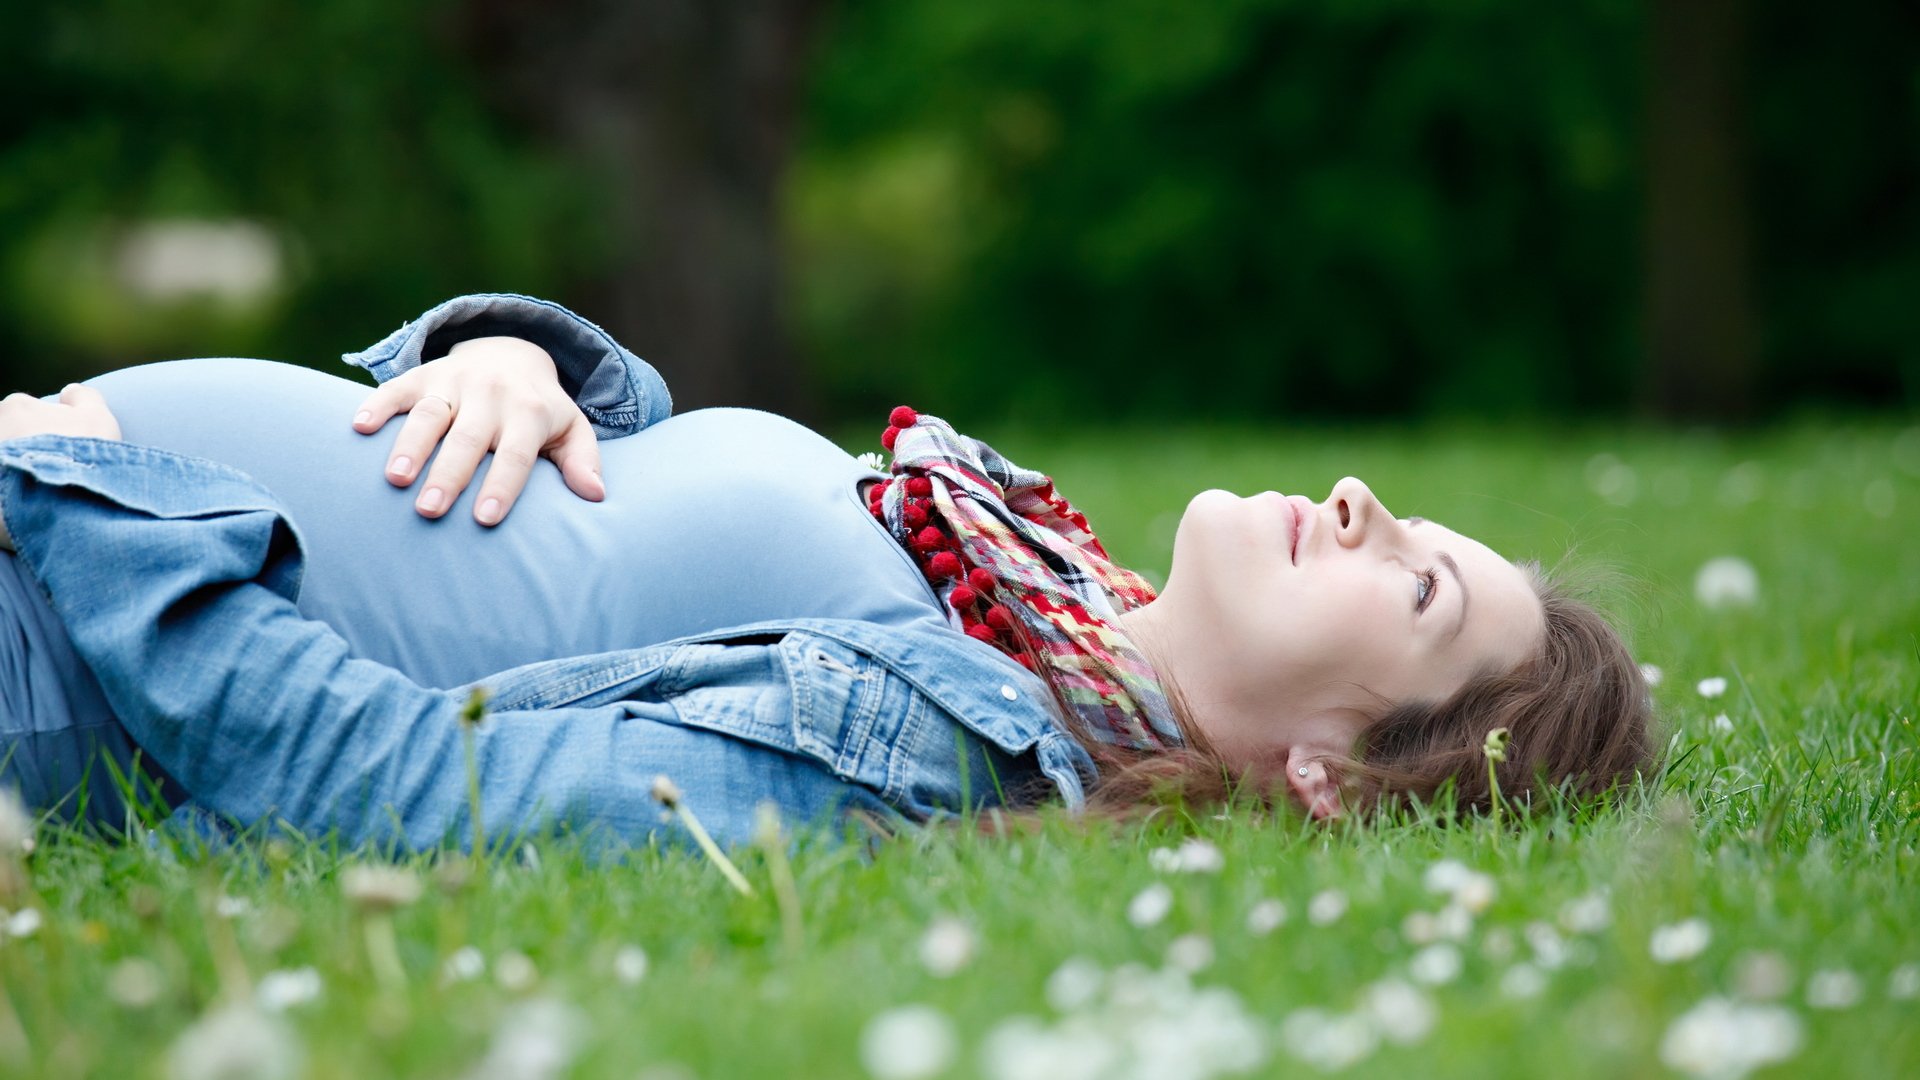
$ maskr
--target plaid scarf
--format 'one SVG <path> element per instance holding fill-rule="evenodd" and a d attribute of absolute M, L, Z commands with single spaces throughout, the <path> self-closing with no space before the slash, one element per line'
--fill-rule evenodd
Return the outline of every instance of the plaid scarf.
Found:
<path fill-rule="evenodd" d="M 1006 629 L 1027 647 L 1015 656 L 1050 683 L 1086 735 L 1104 744 L 1143 750 L 1177 747 L 1184 743 L 1167 700 L 1147 659 L 1118 624 L 1118 615 L 1154 600 L 1155 592 L 1140 576 L 1113 563 L 1081 513 L 1055 491 L 1050 477 L 1019 467 L 984 443 L 962 435 L 936 417 L 903 412 L 916 422 L 891 429 L 894 478 L 880 495 L 875 509 L 891 532 L 919 556 L 925 553 L 913 523 L 924 513 L 951 541 L 962 559 L 992 576 L 993 597 L 1013 617 Z M 951 608 L 953 591 L 966 581 L 929 573 L 943 602 Z"/>

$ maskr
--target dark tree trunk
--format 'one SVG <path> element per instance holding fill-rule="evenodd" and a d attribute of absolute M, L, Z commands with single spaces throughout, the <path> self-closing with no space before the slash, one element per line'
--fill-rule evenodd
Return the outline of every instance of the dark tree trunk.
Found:
<path fill-rule="evenodd" d="M 1747 414 L 1755 398 L 1756 341 L 1751 295 L 1747 205 L 1744 177 L 1746 139 L 1743 83 L 1747 14 L 1745 0 L 1653 0 L 1650 10 L 1647 278 L 1647 334 L 1643 394 L 1656 413 L 1671 417 L 1736 418 Z"/>
<path fill-rule="evenodd" d="M 609 194 L 608 241 L 615 254 L 608 274 L 578 299 L 583 311 L 663 370 L 679 408 L 718 404 L 749 405 L 804 418 L 811 414 L 807 385 L 786 335 L 777 198 L 792 149 L 807 44 L 824 0 L 556 0 L 536 5 L 514 0 L 467 0 L 463 31 L 482 76 L 495 88 L 499 107 L 594 172 Z"/>

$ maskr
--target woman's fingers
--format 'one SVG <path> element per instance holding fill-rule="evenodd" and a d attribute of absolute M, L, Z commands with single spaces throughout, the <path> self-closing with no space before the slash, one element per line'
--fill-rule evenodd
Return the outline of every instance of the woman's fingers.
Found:
<path fill-rule="evenodd" d="M 353 420 L 353 427 L 363 434 L 370 434 L 377 431 L 396 414 L 407 411 L 414 403 L 417 381 L 411 377 L 422 369 L 416 369 L 391 380 L 377 388 L 363 400 Z"/>
<path fill-rule="evenodd" d="M 601 466 L 597 440 L 590 424 L 584 415 L 576 410 L 570 424 L 557 441 L 549 444 L 548 455 L 559 468 L 568 487 L 581 497 L 594 502 L 605 498 L 605 486 L 600 472 Z"/>
<path fill-rule="evenodd" d="M 456 419 L 454 409 L 444 397 L 428 395 L 409 403 L 408 416 L 391 450 L 386 469 L 387 479 L 397 487 L 408 487 Z"/>
<path fill-rule="evenodd" d="M 474 519 L 482 525 L 490 526 L 498 524 L 510 510 L 527 483 L 546 435 L 545 413 L 537 407 L 512 409 L 505 420 L 493 456 L 474 506 Z"/>
<path fill-rule="evenodd" d="M 429 518 L 439 518 L 458 499 L 491 446 L 500 428 L 496 413 L 481 403 L 469 402 L 459 412 L 443 440 L 415 504 L 418 512 Z M 430 404 L 432 399 L 427 399 L 415 405 L 414 415 L 418 415 L 422 406 Z"/>
<path fill-rule="evenodd" d="M 117 440 L 121 438 L 121 431 L 117 419 L 112 413 L 104 396 L 95 388 L 74 382 L 64 387 L 59 396 L 59 402 L 74 409 L 85 417 L 83 427 L 84 433 L 91 436 Z"/>

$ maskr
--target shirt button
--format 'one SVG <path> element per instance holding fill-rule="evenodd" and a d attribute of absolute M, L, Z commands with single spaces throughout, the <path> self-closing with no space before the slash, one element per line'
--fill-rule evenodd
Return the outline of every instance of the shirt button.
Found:
<path fill-rule="evenodd" d="M 1012 701 L 1016 700 L 1018 696 L 1017 691 L 1010 685 L 1002 685 L 999 691 L 1005 700 Z"/>

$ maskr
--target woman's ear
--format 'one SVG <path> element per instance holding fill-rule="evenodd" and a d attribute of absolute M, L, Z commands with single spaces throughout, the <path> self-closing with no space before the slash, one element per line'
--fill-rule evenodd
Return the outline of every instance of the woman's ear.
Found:
<path fill-rule="evenodd" d="M 1334 820 L 1343 815 L 1338 786 L 1332 780 L 1324 767 L 1311 750 L 1297 746 L 1289 749 L 1286 762 L 1286 781 L 1299 803 L 1314 820 Z"/>

